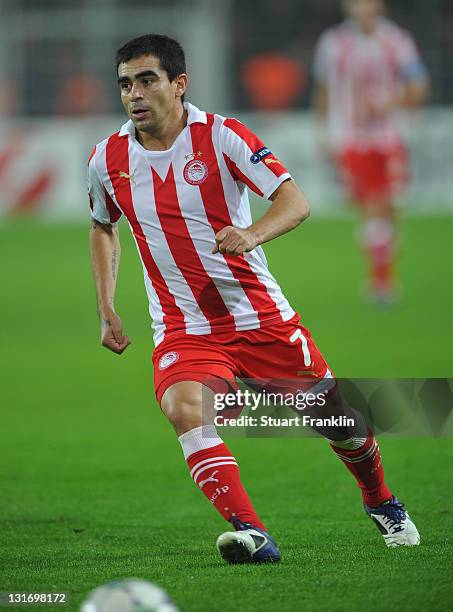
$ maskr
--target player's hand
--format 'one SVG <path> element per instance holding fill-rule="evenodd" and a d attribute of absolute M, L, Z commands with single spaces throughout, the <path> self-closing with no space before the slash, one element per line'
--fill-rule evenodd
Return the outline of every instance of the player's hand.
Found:
<path fill-rule="evenodd" d="M 224 254 L 241 255 L 242 253 L 252 251 L 257 245 L 257 241 L 255 235 L 248 229 L 237 228 L 232 226 L 226 226 L 216 234 L 215 238 L 216 244 L 212 250 L 214 254 L 219 252 Z"/>
<path fill-rule="evenodd" d="M 101 345 L 117 354 L 121 354 L 131 343 L 127 335 L 123 335 L 122 326 L 122 321 L 115 312 L 111 311 L 101 316 Z"/>
<path fill-rule="evenodd" d="M 385 118 L 388 114 L 395 110 L 397 106 L 397 101 L 390 97 L 383 100 L 377 100 L 369 101 L 367 109 L 369 118 L 372 119 L 377 119 L 377 120 Z"/>

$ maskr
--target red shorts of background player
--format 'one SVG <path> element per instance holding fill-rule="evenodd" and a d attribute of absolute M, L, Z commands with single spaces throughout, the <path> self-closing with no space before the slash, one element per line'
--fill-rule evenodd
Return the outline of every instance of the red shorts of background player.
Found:
<path fill-rule="evenodd" d="M 338 155 L 337 161 L 340 177 L 350 198 L 357 203 L 362 203 L 391 200 L 400 193 L 407 183 L 409 177 L 408 170 L 408 156 L 404 145 L 398 145 L 386 150 L 348 148 Z"/>
<path fill-rule="evenodd" d="M 309 331 L 300 324 L 298 314 L 287 322 L 279 322 L 259 329 L 197 336 L 176 333 L 165 338 L 153 353 L 155 391 L 159 404 L 166 389 L 177 382 L 186 381 L 198 381 L 203 383 L 210 379 L 216 378 L 222 381 L 232 381 L 236 378 L 269 381 L 303 380 L 304 377 L 319 379 L 331 374 L 321 353 L 312 339 Z"/>

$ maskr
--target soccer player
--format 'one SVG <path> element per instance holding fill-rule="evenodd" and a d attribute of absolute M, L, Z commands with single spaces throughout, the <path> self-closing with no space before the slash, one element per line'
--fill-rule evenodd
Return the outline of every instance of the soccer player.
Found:
<path fill-rule="evenodd" d="M 326 122 L 328 147 L 337 165 L 339 174 L 350 200 L 359 205 L 362 219 L 361 243 L 369 261 L 370 298 L 379 303 L 390 303 L 395 297 L 394 263 L 395 257 L 395 197 L 401 190 L 408 178 L 408 163 L 407 154 L 398 119 L 398 112 L 405 108 L 413 108 L 426 98 L 428 87 L 427 71 L 422 63 L 411 35 L 383 16 L 384 3 L 380 0 L 343 0 L 343 6 L 348 19 L 325 31 L 317 44 L 314 61 L 314 75 L 316 83 L 315 101 L 317 109 Z"/>
<path fill-rule="evenodd" d="M 163 412 L 174 427 L 193 481 L 235 530 L 222 534 L 217 541 L 218 550 L 227 562 L 279 561 L 281 554 L 253 507 L 242 483 L 236 459 L 219 436 L 213 424 L 203 423 L 202 396 L 210 390 L 206 379 L 224 381 L 240 378 L 265 379 L 295 379 L 306 373 L 320 381 L 332 377 L 325 360 L 270 273 L 260 245 L 296 227 L 310 214 L 306 199 L 286 169 L 257 136 L 237 120 L 207 113 L 184 101 L 188 80 L 183 49 L 175 40 L 161 35 L 145 35 L 129 42 L 117 52 L 118 82 L 123 106 L 129 118 L 119 131 L 95 146 L 89 161 L 88 184 L 93 221 L 90 235 L 91 251 L 100 319 L 102 345 L 119 355 L 131 344 L 113 304 L 120 254 L 117 223 L 122 214 L 127 218 L 143 264 L 145 285 L 153 321 L 155 350 L 153 356 L 156 397 Z M 378 445 L 373 435 L 353 437 L 331 445 L 334 451 L 356 478 L 368 514 L 376 521 L 388 545 L 411 545 L 420 542 L 417 530 L 404 509 L 385 484 Z M 271 205 L 259 220 L 252 224 L 247 187 L 271 201 Z"/>

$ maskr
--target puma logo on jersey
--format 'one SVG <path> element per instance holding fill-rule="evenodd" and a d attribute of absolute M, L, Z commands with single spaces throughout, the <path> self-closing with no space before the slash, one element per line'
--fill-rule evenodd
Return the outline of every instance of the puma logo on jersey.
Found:
<path fill-rule="evenodd" d="M 278 163 L 282 165 L 284 165 L 277 159 L 267 158 L 263 160 L 266 165 L 269 165 L 273 163 Z"/>
<path fill-rule="evenodd" d="M 119 177 L 122 178 L 128 179 L 132 184 L 135 184 L 135 181 L 134 174 L 129 174 L 123 171 L 119 171 L 118 174 Z"/>

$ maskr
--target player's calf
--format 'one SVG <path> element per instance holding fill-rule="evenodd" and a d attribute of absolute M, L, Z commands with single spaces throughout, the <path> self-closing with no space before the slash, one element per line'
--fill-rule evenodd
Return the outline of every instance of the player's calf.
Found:
<path fill-rule="evenodd" d="M 237 461 L 228 448 L 218 436 L 214 425 L 206 425 L 184 433 L 179 438 L 191 476 L 197 486 L 226 520 L 231 521 L 235 519 L 252 524 L 261 529 L 265 529 L 254 509 L 241 481 Z"/>

